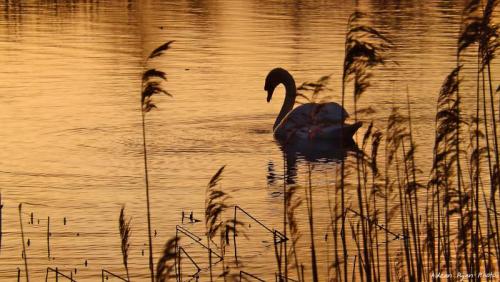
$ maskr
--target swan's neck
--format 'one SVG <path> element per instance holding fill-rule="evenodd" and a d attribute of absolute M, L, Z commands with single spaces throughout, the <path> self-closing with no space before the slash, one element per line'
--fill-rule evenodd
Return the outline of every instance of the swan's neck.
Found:
<path fill-rule="evenodd" d="M 292 110 L 295 103 L 296 95 L 296 87 L 295 82 L 292 76 L 288 73 L 282 78 L 282 82 L 284 85 L 286 90 L 286 94 L 284 102 L 276 120 L 273 127 L 274 131 L 282 121 L 285 116 Z"/>

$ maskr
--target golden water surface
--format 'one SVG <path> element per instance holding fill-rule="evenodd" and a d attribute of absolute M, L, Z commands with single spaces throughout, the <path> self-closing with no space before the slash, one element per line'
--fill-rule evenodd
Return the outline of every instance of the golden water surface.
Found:
<path fill-rule="evenodd" d="M 168 76 L 167 88 L 174 96 L 156 98 L 158 108 L 147 114 L 147 128 L 155 260 L 159 257 L 166 240 L 175 234 L 175 226 L 182 223 L 181 212 L 203 219 L 206 183 L 220 166 L 227 165 L 221 185 L 237 204 L 272 228 L 282 229 L 282 153 L 273 140 L 271 130 L 283 98 L 284 88 L 280 87 L 269 105 L 265 102 L 264 79 L 269 70 L 278 66 L 288 69 L 299 83 L 334 73 L 330 84 L 332 100 L 339 102 L 346 22 L 356 5 L 349 1 L 260 1 L 246 0 L 195 1 L 30 1 L 4 1 L 0 5 L 0 188 L 2 199 L 2 243 L 0 253 L 0 281 L 15 281 L 19 268 L 24 273 L 18 204 L 23 203 L 21 217 L 24 229 L 30 276 L 33 281 L 43 281 L 48 267 L 56 268 L 79 281 L 98 281 L 103 268 L 123 276 L 118 220 L 120 208 L 124 205 L 131 220 L 130 273 L 133 281 L 146 281 L 149 277 L 140 103 L 140 80 L 145 57 L 157 46 L 168 40 L 175 40 L 170 51 L 148 65 L 164 70 Z M 435 104 L 441 83 L 455 64 L 454 55 L 463 1 L 362 1 L 357 3 L 359 9 L 368 13 L 368 22 L 386 34 L 394 43 L 387 65 L 375 71 L 372 86 L 359 102 L 378 111 L 372 116 L 382 128 L 392 105 L 406 107 L 407 88 L 410 96 L 416 141 L 418 145 L 417 163 L 429 168 L 433 140 Z M 271 235 L 254 223 L 249 223 L 250 239 L 239 238 L 239 251 L 245 270 L 269 281 L 273 280 L 276 265 Z M 335 163 L 315 165 L 315 222 L 321 277 L 326 277 L 327 262 L 331 260 L 331 242 L 325 241 L 329 219 L 326 196 L 334 181 Z M 206 252 L 188 240 L 182 239 L 202 266 L 206 267 Z M 183 222 L 185 227 L 202 237 L 204 224 Z M 306 167 L 303 163 L 299 168 L 298 183 L 304 183 Z M 50 216 L 50 257 L 47 251 L 47 221 Z M 308 264 L 309 248 L 304 244 L 303 259 Z M 272 168 L 277 176 L 276 182 L 267 181 Z M 304 223 L 303 230 L 305 238 L 309 229 Z M 346 110 L 352 111 L 350 97 Z"/>

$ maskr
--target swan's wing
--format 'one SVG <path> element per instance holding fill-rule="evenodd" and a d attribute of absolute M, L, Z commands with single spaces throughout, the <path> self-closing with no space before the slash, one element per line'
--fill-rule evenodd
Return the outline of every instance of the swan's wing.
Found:
<path fill-rule="evenodd" d="M 331 125 L 313 128 L 311 128 L 310 134 L 310 138 L 315 139 L 332 139 L 347 138 L 351 138 L 354 134 L 359 128 L 363 124 L 360 122 L 353 124 L 343 124 L 345 125 L 339 124 Z"/>
<path fill-rule="evenodd" d="M 358 122 L 354 124 L 340 124 L 309 126 L 300 127 L 292 130 L 282 130 L 275 132 L 280 139 L 285 140 L 295 140 L 293 141 L 302 140 L 314 140 L 318 141 L 325 140 L 337 140 L 345 138 L 352 138 L 356 131 L 360 128 L 362 124 L 361 122 Z"/>
<path fill-rule="evenodd" d="M 316 108 L 316 104 L 308 103 L 295 108 L 286 115 L 281 122 L 277 127 L 285 130 L 292 130 L 300 128 L 309 126 L 313 123 L 312 114 Z"/>
<path fill-rule="evenodd" d="M 298 138 L 305 138 L 310 127 L 313 123 L 311 118 L 311 114 L 315 107 L 313 104 L 304 104 L 289 112 L 276 127 L 274 131 L 274 135 L 279 139 L 286 140 Z"/>
<path fill-rule="evenodd" d="M 317 104 L 315 109 L 316 113 L 313 114 L 314 123 L 319 124 L 339 124 L 345 121 L 348 116 L 348 114 L 343 107 L 338 104 L 334 102 L 328 102 L 330 103 Z"/>
<path fill-rule="evenodd" d="M 294 109 L 285 116 L 279 125 L 275 128 L 275 135 L 281 138 L 300 138 L 311 137 L 311 132 L 318 130 L 318 137 L 328 139 L 340 134 L 341 125 L 348 116 L 347 112 L 337 103 L 332 102 L 330 103 L 324 103 L 320 104 L 316 103 L 312 103 L 304 104 Z"/>
<path fill-rule="evenodd" d="M 339 124 L 345 121 L 345 119 L 349 116 L 345 109 L 338 104 L 334 102 L 327 103 L 312 103 L 304 104 L 298 107 L 293 110 L 283 119 L 283 123 L 291 122 L 295 125 L 301 125 L 308 126 L 306 125 L 327 124 Z"/>
<path fill-rule="evenodd" d="M 310 123 L 312 117 L 316 110 L 318 104 L 312 103 L 309 103 L 298 106 L 291 111 L 288 113 L 287 118 L 295 120 L 306 123 Z"/>

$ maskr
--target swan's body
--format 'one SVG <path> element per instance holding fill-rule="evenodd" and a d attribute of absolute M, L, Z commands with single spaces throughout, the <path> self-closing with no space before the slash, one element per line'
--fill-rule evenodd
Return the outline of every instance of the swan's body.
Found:
<path fill-rule="evenodd" d="M 294 79 L 289 72 L 281 68 L 275 68 L 267 76 L 264 89 L 268 92 L 267 101 L 271 100 L 275 88 L 280 84 L 284 84 L 286 91 L 286 96 L 282 107 L 273 127 L 274 136 L 281 141 L 298 141 L 300 142 L 323 141 L 345 139 L 350 139 L 361 125 L 360 122 L 350 125 L 344 123 L 349 114 L 338 104 L 333 102 L 325 103 L 311 103 L 305 104 L 293 109 L 296 97 L 296 87 Z"/>

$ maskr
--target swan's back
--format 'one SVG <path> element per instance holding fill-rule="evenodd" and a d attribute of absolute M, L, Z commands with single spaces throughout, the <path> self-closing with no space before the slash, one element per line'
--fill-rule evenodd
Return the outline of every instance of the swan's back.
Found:
<path fill-rule="evenodd" d="M 282 121 L 278 127 L 284 126 L 288 128 L 291 126 L 298 126 L 319 125 L 342 124 L 349 115 L 340 105 L 334 102 L 330 102 L 328 103 L 309 103 L 301 105 L 289 112 L 285 118 Z"/>
<path fill-rule="evenodd" d="M 321 123 L 332 124 L 336 124 L 343 123 L 348 116 L 349 116 L 345 109 L 338 104 L 334 102 L 325 103 L 319 104 L 312 103 L 310 104 L 315 105 L 313 108 L 313 115 L 316 120 Z"/>
<path fill-rule="evenodd" d="M 340 126 L 348 116 L 348 113 L 338 104 L 334 102 L 330 102 L 328 103 L 312 103 L 304 104 L 292 110 L 288 114 L 275 129 L 275 135 L 279 138 L 289 138 L 293 135 L 300 138 L 303 134 L 308 134 L 313 130 L 331 128 L 331 126 Z"/>

